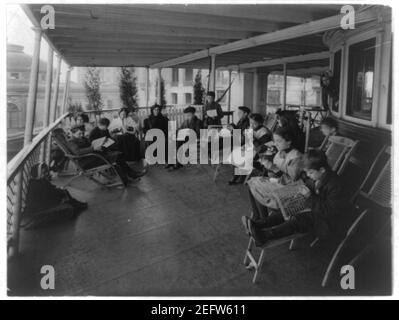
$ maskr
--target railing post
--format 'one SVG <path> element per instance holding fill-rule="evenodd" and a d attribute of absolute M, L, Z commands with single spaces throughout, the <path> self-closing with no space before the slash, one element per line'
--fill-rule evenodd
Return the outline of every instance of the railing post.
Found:
<path fill-rule="evenodd" d="M 148 109 L 149 105 L 149 67 L 146 67 L 146 106 Z"/>
<path fill-rule="evenodd" d="M 287 66 L 285 62 L 283 65 L 283 110 L 287 109 L 286 108 L 286 104 L 287 86 Z"/>
<path fill-rule="evenodd" d="M 228 91 L 228 99 L 227 104 L 228 110 L 230 113 L 231 109 L 231 86 L 230 89 Z M 232 72 L 232 70 L 229 70 L 228 77 L 228 81 L 229 85 L 231 84 Z"/>
<path fill-rule="evenodd" d="M 215 68 L 216 64 L 215 65 L 216 55 L 211 55 L 211 68 L 209 76 L 210 86 L 209 84 L 210 91 L 214 91 L 215 93 L 216 85 L 216 72 Z"/>
<path fill-rule="evenodd" d="M 44 107 L 43 128 L 45 128 L 49 125 L 50 117 L 51 92 L 52 84 L 53 61 L 53 49 L 49 45 L 48 52 L 48 57 L 46 75 L 46 81 L 45 94 Z M 48 147 L 48 143 L 44 142 L 41 147 L 40 156 L 40 162 L 44 162 L 45 160 L 48 165 L 46 154 L 46 151 Z"/>
<path fill-rule="evenodd" d="M 62 106 L 62 113 L 61 115 L 65 114 L 67 112 L 67 108 L 66 108 L 68 101 L 69 88 L 70 84 L 71 67 L 68 67 L 68 70 L 66 74 L 66 80 L 64 90 Z"/>
<path fill-rule="evenodd" d="M 55 84 L 54 89 L 53 96 L 50 103 L 49 118 L 49 123 L 53 123 L 56 119 L 57 113 L 57 106 L 59 91 L 60 72 L 61 66 L 61 59 L 59 55 L 57 55 L 56 71 L 55 78 Z M 48 138 L 47 141 L 46 146 L 45 163 L 50 164 L 51 158 L 51 150 L 52 138 L 52 134 L 50 133 Z"/>
<path fill-rule="evenodd" d="M 30 79 L 27 106 L 27 111 L 24 138 L 24 146 L 28 145 L 32 140 L 33 134 L 36 105 L 37 90 L 38 84 L 39 67 L 41 36 L 42 36 L 40 28 L 33 28 L 35 33 L 33 57 L 32 56 Z M 15 200 L 14 213 L 12 219 L 12 236 L 9 254 L 13 256 L 17 255 L 19 251 L 19 230 L 22 206 L 23 172 L 23 168 L 21 168 L 17 174 L 15 180 L 16 178 Z"/>
<path fill-rule="evenodd" d="M 161 91 L 161 82 L 162 78 L 161 73 L 161 68 L 158 68 L 157 70 L 158 74 L 157 91 L 157 104 L 161 105 L 162 98 Z"/>
<path fill-rule="evenodd" d="M 58 107 L 57 107 L 59 91 L 60 78 L 61 66 L 61 58 L 58 54 L 57 56 L 57 67 L 55 77 L 55 84 L 52 101 L 50 113 L 50 122 L 54 122 L 56 120 L 57 116 L 57 111 Z"/>
<path fill-rule="evenodd" d="M 253 89 L 252 104 L 252 108 L 253 112 L 259 113 L 258 106 L 258 92 L 259 76 L 257 70 L 258 69 L 255 69 L 253 75 Z"/>
<path fill-rule="evenodd" d="M 24 146 L 31 142 L 33 134 L 35 116 L 36 108 L 36 103 L 38 82 L 39 68 L 40 51 L 41 37 L 41 28 L 33 28 L 35 33 L 34 46 L 34 50 L 31 65 L 30 77 L 28 97 L 27 104 L 27 109 L 25 129 L 24 140 Z"/>

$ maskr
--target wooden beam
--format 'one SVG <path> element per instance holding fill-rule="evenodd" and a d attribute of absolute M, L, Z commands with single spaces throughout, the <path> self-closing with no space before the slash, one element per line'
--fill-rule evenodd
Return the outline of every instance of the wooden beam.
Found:
<path fill-rule="evenodd" d="M 236 18 L 210 15 L 192 12 L 188 13 L 162 11 L 155 9 L 142 8 L 129 6 L 113 5 L 102 6 L 84 5 L 74 6 L 66 5 L 64 6 L 55 4 L 55 9 L 58 17 L 71 17 L 82 19 L 91 23 L 95 15 L 95 20 L 110 23 L 114 21 L 126 23 L 130 23 L 133 21 L 138 24 L 147 25 L 155 24 L 165 26 L 174 26 L 184 28 L 188 26 L 192 26 L 194 20 L 197 28 L 209 28 L 217 30 L 244 31 L 247 32 L 269 32 L 284 27 L 292 26 L 296 23 L 287 21 L 278 23 L 264 19 L 258 19 Z M 34 10 L 38 15 L 40 12 L 40 6 L 34 6 Z"/>
<path fill-rule="evenodd" d="M 283 58 L 267 60 L 241 64 L 238 66 L 241 69 L 247 69 L 260 67 L 264 67 L 276 65 L 280 65 L 286 63 L 302 62 L 305 61 L 316 60 L 329 58 L 330 54 L 329 51 L 322 51 L 324 52 L 320 52 L 302 55 L 296 56 L 292 56 Z M 233 65 L 226 68 L 231 68 L 233 69 L 238 67 L 236 66 Z"/>
<path fill-rule="evenodd" d="M 308 4 L 304 5 L 260 4 L 254 5 L 256 4 L 244 5 L 240 4 L 228 5 L 191 4 L 183 5 L 176 4 L 160 5 L 136 4 L 133 7 L 146 8 L 154 8 L 159 11 L 180 12 L 190 14 L 204 14 L 209 16 L 222 17 L 229 17 L 237 19 L 241 19 L 244 18 L 256 21 L 260 20 L 264 20 L 276 22 L 301 23 L 314 19 L 315 15 L 321 16 L 319 15 L 329 16 L 339 11 L 341 6 L 337 5 L 330 6 L 328 5 L 317 6 Z"/>
<path fill-rule="evenodd" d="M 149 37 L 145 35 L 131 34 L 132 33 L 114 35 L 107 33 L 100 36 L 96 33 L 85 32 L 84 34 L 76 35 L 57 35 L 57 37 L 49 37 L 55 44 L 64 43 L 73 45 L 75 43 L 81 44 L 90 43 L 96 43 L 113 44 L 122 43 L 126 45 L 139 44 L 156 44 L 185 45 L 200 46 L 212 44 L 217 45 L 225 43 L 226 39 L 212 38 L 210 34 L 209 37 L 196 37 L 195 39 L 191 37 L 176 37 L 172 35 L 166 36 L 153 36 Z"/>
<path fill-rule="evenodd" d="M 283 65 L 283 110 L 287 109 L 286 108 L 287 89 L 287 65 L 285 62 Z"/>
<path fill-rule="evenodd" d="M 339 14 L 334 16 L 306 23 L 300 25 L 261 35 L 246 39 L 233 42 L 197 52 L 177 58 L 172 59 L 152 65 L 152 67 L 168 67 L 179 64 L 207 57 L 209 55 L 215 54 L 218 55 L 226 53 L 250 48 L 258 46 L 301 37 L 327 31 L 339 27 L 343 14 Z M 378 18 L 374 8 L 369 8 L 369 9 L 355 13 L 355 20 L 357 24 L 372 21 Z"/>
<path fill-rule="evenodd" d="M 148 35 L 170 35 L 188 37 L 197 36 L 206 37 L 210 35 L 215 38 L 222 38 L 227 40 L 232 39 L 241 39 L 253 35 L 254 32 L 215 29 L 210 26 L 199 28 L 193 26 L 193 22 L 191 22 L 191 26 L 179 27 L 181 26 L 164 26 L 157 24 L 156 19 L 147 19 L 153 23 L 147 24 L 138 23 L 133 20 L 131 20 L 124 22 L 118 21 L 106 22 L 99 20 L 89 20 L 82 18 L 71 16 L 66 17 L 61 15 L 62 16 L 57 16 L 55 23 L 55 29 L 47 31 L 50 34 L 77 34 L 81 34 L 86 31 L 95 32 L 99 35 L 103 34 L 103 32 L 108 32 L 112 31 L 115 35 L 121 32 L 126 33 Z"/>

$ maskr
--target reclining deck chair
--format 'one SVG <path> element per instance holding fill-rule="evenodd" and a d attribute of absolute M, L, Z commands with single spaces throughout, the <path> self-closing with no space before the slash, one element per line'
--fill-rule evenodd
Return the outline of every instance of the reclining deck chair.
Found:
<path fill-rule="evenodd" d="M 264 122 L 264 126 L 272 132 L 274 132 L 276 128 L 278 123 L 277 118 L 277 114 L 273 113 L 268 113 Z"/>
<path fill-rule="evenodd" d="M 332 169 L 339 175 L 341 175 L 348 163 L 359 141 L 354 141 L 350 139 L 343 137 L 334 136 L 329 138 L 330 144 L 326 152 L 328 161 Z M 292 250 L 295 246 L 295 241 L 309 235 L 309 233 L 295 233 L 295 234 L 282 238 L 270 241 L 260 248 L 260 254 L 258 260 L 254 257 L 253 252 L 255 245 L 255 241 L 251 236 L 245 254 L 244 261 L 244 265 L 248 267 L 251 261 L 250 265 L 255 268 L 255 273 L 252 282 L 255 283 L 259 272 L 262 266 L 264 258 L 265 250 L 289 242 L 289 249 Z M 305 206 L 305 198 L 297 193 L 296 188 L 283 188 L 278 192 L 272 193 L 283 216 L 286 217 L 308 210 Z M 318 242 L 318 238 L 315 238 L 310 245 L 312 247 Z"/>
<path fill-rule="evenodd" d="M 111 163 L 104 157 L 98 153 L 90 153 L 82 155 L 77 155 L 72 152 L 69 147 L 63 131 L 60 130 L 53 133 L 53 137 L 56 143 L 65 154 L 66 157 L 73 163 L 74 163 L 77 169 L 77 175 L 76 175 L 66 183 L 64 187 L 70 184 L 72 181 L 80 176 L 84 176 L 88 178 L 97 184 L 104 187 L 110 188 L 124 185 L 123 181 L 115 167 L 116 163 Z M 102 164 L 96 166 L 92 168 L 84 168 L 81 164 L 80 160 L 89 158 L 94 159 L 99 159 Z M 97 178 L 100 176 L 102 176 L 109 180 L 109 172 L 113 176 L 117 178 L 117 181 L 104 182 Z"/>
<path fill-rule="evenodd" d="M 362 209 L 362 211 L 349 228 L 344 238 L 337 247 L 329 263 L 322 281 L 322 286 L 324 287 L 328 285 L 332 273 L 336 268 L 338 261 L 341 256 L 344 249 L 350 242 L 358 228 L 361 221 L 371 212 L 377 210 L 379 214 L 384 214 L 389 217 L 391 212 L 391 146 L 384 146 L 377 156 L 363 182 L 355 194 L 352 198 L 352 202 L 358 209 Z M 361 252 L 351 260 L 355 261 Z"/>

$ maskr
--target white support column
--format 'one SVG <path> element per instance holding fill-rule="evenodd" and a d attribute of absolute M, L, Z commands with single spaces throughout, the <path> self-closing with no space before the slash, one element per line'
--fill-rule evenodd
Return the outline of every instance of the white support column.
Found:
<path fill-rule="evenodd" d="M 61 115 L 65 114 L 67 112 L 67 108 L 69 91 L 70 82 L 70 78 L 72 67 L 68 67 L 68 72 L 67 70 L 65 85 L 64 89 L 63 100 L 61 110 Z"/>
<path fill-rule="evenodd" d="M 232 90 L 231 86 L 228 92 L 228 103 L 227 101 L 228 109 L 229 113 L 231 110 L 231 88 Z M 228 82 L 230 86 L 231 83 L 232 75 L 232 70 L 229 70 Z"/>
<path fill-rule="evenodd" d="M 211 68 L 209 76 L 210 85 L 209 86 L 209 90 L 215 92 L 216 86 L 216 66 L 215 61 L 216 55 L 211 55 Z"/>
<path fill-rule="evenodd" d="M 259 76 L 257 70 L 258 69 L 255 69 L 253 75 L 253 89 L 252 94 L 253 92 L 252 99 L 252 108 L 253 112 L 259 113 L 258 106 L 258 95 L 259 89 L 258 91 L 259 81 Z"/>
<path fill-rule="evenodd" d="M 283 66 L 283 110 L 287 109 L 286 108 L 286 104 L 287 86 L 287 72 L 286 63 L 284 63 Z"/>
<path fill-rule="evenodd" d="M 149 105 L 149 67 L 146 67 L 146 106 L 148 109 Z"/>
<path fill-rule="evenodd" d="M 268 78 L 270 73 L 269 72 L 265 74 L 265 83 L 264 81 L 265 89 L 265 113 L 267 116 L 268 112 L 268 106 L 267 108 L 268 100 Z"/>
<path fill-rule="evenodd" d="M 51 92 L 52 84 L 53 61 L 53 50 L 50 45 L 48 49 L 48 54 L 46 74 L 46 81 L 45 94 L 44 107 L 43 126 L 44 128 L 48 126 L 49 125 L 50 117 Z M 43 162 L 45 159 L 46 151 L 46 147 L 47 143 L 43 143 L 41 149 L 40 158 L 40 162 Z"/>
<path fill-rule="evenodd" d="M 58 54 L 57 57 L 56 69 L 55 80 L 55 84 L 54 88 L 53 95 L 50 112 L 50 122 L 54 122 L 56 120 L 57 116 L 57 111 L 58 107 L 57 107 L 59 91 L 60 78 L 61 66 L 61 58 Z"/>
<path fill-rule="evenodd" d="M 24 140 L 24 146 L 28 145 L 32 141 L 36 108 L 37 89 L 38 85 L 40 51 L 41 37 L 42 36 L 40 28 L 33 28 L 35 33 L 33 57 L 32 57 L 30 77 L 27 105 L 26 121 L 25 125 Z M 12 221 L 12 241 L 9 252 L 10 256 L 16 256 L 19 251 L 19 235 L 22 206 L 23 176 L 23 167 L 17 174 L 15 178 L 16 183 L 15 192 L 15 200 L 14 213 Z"/>
<path fill-rule="evenodd" d="M 162 98 L 161 95 L 161 78 L 162 80 L 161 72 L 161 68 L 157 68 L 158 77 L 157 88 L 157 104 L 161 105 Z"/>
<path fill-rule="evenodd" d="M 34 123 L 36 109 L 37 91 L 38 84 L 39 66 L 40 52 L 40 48 L 42 33 L 40 28 L 33 28 L 35 34 L 33 55 L 32 59 L 30 76 L 29 89 L 27 104 L 27 108 L 25 128 L 24 141 L 24 146 L 30 143 L 32 139 L 33 135 Z"/>

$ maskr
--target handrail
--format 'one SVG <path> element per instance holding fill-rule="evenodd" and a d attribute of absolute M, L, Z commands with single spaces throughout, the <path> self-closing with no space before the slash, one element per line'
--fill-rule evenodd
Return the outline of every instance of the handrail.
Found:
<path fill-rule="evenodd" d="M 45 128 L 34 138 L 30 144 L 26 145 L 23 149 L 19 151 L 7 165 L 7 181 L 14 177 L 15 174 L 22 165 L 23 165 L 24 161 L 35 149 L 47 136 L 50 132 L 62 122 L 70 113 L 66 113 L 58 118 L 58 119 L 46 128 Z"/>

